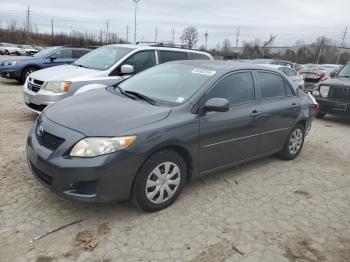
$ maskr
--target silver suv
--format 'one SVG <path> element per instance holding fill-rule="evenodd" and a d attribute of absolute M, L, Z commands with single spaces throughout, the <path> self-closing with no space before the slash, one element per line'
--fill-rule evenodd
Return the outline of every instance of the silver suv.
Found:
<path fill-rule="evenodd" d="M 37 71 L 31 74 L 27 79 L 23 87 L 25 104 L 28 109 L 39 114 L 45 107 L 72 95 L 78 93 L 92 89 L 99 88 L 115 84 L 130 76 L 153 66 L 170 61 L 181 60 L 213 60 L 212 56 L 204 52 L 180 48 L 168 47 L 157 45 L 151 46 L 124 44 L 110 45 L 101 47 L 83 56 L 72 64 L 59 66 L 54 67 Z"/>

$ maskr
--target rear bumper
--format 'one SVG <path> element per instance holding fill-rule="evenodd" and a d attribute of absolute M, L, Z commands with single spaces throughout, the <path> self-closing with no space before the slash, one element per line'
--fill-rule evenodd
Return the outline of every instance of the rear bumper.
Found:
<path fill-rule="evenodd" d="M 320 98 L 316 98 L 317 101 L 320 105 L 320 112 L 323 113 L 337 114 L 346 115 L 350 115 L 350 102 L 346 102 L 336 101 Z"/>

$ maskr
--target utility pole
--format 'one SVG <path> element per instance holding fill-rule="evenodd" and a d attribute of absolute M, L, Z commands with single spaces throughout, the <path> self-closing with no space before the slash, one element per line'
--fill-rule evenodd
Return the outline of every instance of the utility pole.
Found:
<path fill-rule="evenodd" d="M 51 41 L 53 45 L 54 39 L 54 32 L 53 23 L 53 19 L 51 19 Z"/>
<path fill-rule="evenodd" d="M 157 26 L 155 28 L 155 45 L 157 42 L 157 37 L 158 33 Z"/>
<path fill-rule="evenodd" d="M 30 28 L 30 6 L 28 6 L 28 9 L 26 11 L 26 29 L 27 33 L 26 31 L 27 35 L 27 44 L 29 44 L 29 40 Z"/>
<path fill-rule="evenodd" d="M 236 48 L 236 54 L 238 58 L 238 45 L 240 34 L 240 27 L 238 27 L 236 33 L 236 46 L 235 50 Z"/>
<path fill-rule="evenodd" d="M 208 35 L 208 31 L 206 31 L 205 34 L 205 50 L 207 50 L 207 45 Z"/>
<path fill-rule="evenodd" d="M 101 27 L 100 34 L 100 41 L 102 47 L 103 44 L 103 30 Z"/>
<path fill-rule="evenodd" d="M 129 42 L 129 27 L 127 24 L 126 31 L 126 41 Z"/>
<path fill-rule="evenodd" d="M 325 41 L 325 37 L 324 36 L 321 38 L 320 45 L 318 54 L 317 63 L 315 64 L 319 64 L 319 62 L 322 52 L 323 46 Z"/>
<path fill-rule="evenodd" d="M 175 33 L 174 27 L 173 26 L 172 33 L 172 45 L 174 45 Z"/>
<path fill-rule="evenodd" d="M 141 0 L 133 0 L 133 1 L 135 4 L 135 8 L 134 23 L 134 45 L 136 42 L 136 37 L 137 33 L 136 35 L 137 29 L 137 6 L 140 1 Z"/>
<path fill-rule="evenodd" d="M 109 29 L 109 22 L 107 19 L 106 28 L 106 41 L 107 45 L 109 41 L 109 31 L 108 33 Z"/>
<path fill-rule="evenodd" d="M 343 46 L 344 48 L 344 44 L 347 34 L 348 26 L 346 26 L 345 31 L 343 33 L 342 40 L 339 52 L 337 59 L 336 64 L 339 64 L 340 57 L 342 52 Z"/>

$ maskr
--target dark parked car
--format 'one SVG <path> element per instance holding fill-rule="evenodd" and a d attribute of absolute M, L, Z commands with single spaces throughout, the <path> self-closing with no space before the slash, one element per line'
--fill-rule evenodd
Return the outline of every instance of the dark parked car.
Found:
<path fill-rule="evenodd" d="M 47 48 L 34 55 L 33 57 L 14 57 L 9 60 L 4 60 L 0 61 L 0 76 L 6 78 L 10 79 L 14 79 L 20 82 L 20 83 L 24 83 L 27 77 L 33 72 L 41 69 L 59 65 L 69 64 L 92 50 L 85 48 L 69 47 L 61 46 L 59 47 L 53 47 Z"/>
<path fill-rule="evenodd" d="M 35 123 L 27 138 L 27 153 L 29 166 L 33 174 L 46 185 L 60 195 L 73 199 L 91 202 L 99 202 L 132 198 L 139 207 L 147 211 L 155 211 L 169 206 L 178 196 L 187 181 L 218 170 L 277 153 L 287 160 L 295 159 L 302 149 L 305 136 L 308 132 L 317 109 L 306 93 L 295 92 L 291 84 L 283 74 L 276 70 L 252 64 L 232 63 L 221 61 L 177 61 L 163 64 L 144 71 L 116 85 L 107 88 L 88 91 L 79 95 L 70 97 L 46 108 Z"/>
<path fill-rule="evenodd" d="M 334 71 L 331 75 L 331 79 L 322 82 L 313 93 L 317 101 L 320 105 L 320 110 L 316 117 L 323 118 L 327 113 L 336 114 L 350 115 L 350 61 L 338 72 Z"/>

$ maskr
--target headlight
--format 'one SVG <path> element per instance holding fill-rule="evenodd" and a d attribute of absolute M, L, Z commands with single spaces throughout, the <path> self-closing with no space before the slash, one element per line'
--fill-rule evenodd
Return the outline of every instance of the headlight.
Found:
<path fill-rule="evenodd" d="M 115 152 L 124 149 L 133 144 L 136 139 L 136 136 L 128 136 L 126 137 L 115 137 L 111 138 L 105 137 L 91 137 L 80 140 L 73 148 L 70 153 L 70 156 L 75 157 L 93 157 L 106 154 Z"/>
<path fill-rule="evenodd" d="M 324 98 L 328 97 L 329 92 L 330 88 L 330 87 L 325 85 L 321 85 L 320 88 L 320 93 L 321 97 L 325 97 Z"/>
<path fill-rule="evenodd" d="M 46 86 L 45 84 L 45 89 L 50 91 L 58 93 L 68 91 L 71 86 L 71 82 L 53 81 L 51 82 L 47 82 Z"/>
<path fill-rule="evenodd" d="M 4 64 L 6 66 L 11 66 L 21 63 L 21 61 L 19 60 L 13 60 L 9 61 L 5 61 Z"/>

